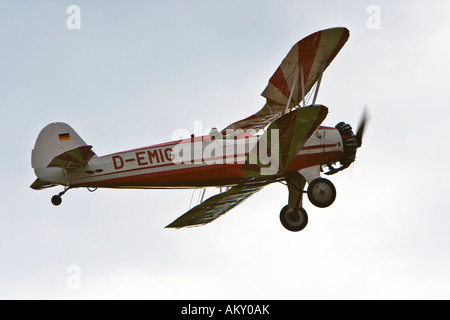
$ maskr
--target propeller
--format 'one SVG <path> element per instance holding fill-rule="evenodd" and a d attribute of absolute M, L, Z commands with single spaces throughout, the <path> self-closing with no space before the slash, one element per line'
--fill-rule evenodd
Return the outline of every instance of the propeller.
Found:
<path fill-rule="evenodd" d="M 347 168 L 355 161 L 357 148 L 361 147 L 362 143 L 362 140 L 365 128 L 369 119 L 369 113 L 367 105 L 365 106 L 361 120 L 355 135 L 350 125 L 343 122 L 337 123 L 336 127 L 342 135 L 346 136 L 344 143 L 344 147 L 347 151 L 344 153 L 343 157 L 340 161 L 342 167 L 335 168 L 330 164 L 328 164 L 329 172 L 324 173 L 327 175 L 331 175 L 336 173 Z"/>
<path fill-rule="evenodd" d="M 358 128 L 355 137 L 356 135 L 357 146 L 358 148 L 361 147 L 362 143 L 362 139 L 363 137 L 364 131 L 366 124 L 368 121 L 369 120 L 368 109 L 367 105 L 365 105 L 365 108 Z"/>

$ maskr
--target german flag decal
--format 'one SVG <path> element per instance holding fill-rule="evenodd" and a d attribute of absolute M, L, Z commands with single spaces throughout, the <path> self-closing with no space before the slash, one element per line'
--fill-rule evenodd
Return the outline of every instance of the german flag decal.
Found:
<path fill-rule="evenodd" d="M 66 141 L 70 140 L 70 134 L 68 133 L 61 133 L 63 134 L 59 134 L 59 141 Z"/>

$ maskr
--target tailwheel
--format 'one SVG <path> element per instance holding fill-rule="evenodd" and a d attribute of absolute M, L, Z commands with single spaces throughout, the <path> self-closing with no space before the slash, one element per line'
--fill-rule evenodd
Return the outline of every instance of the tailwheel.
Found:
<path fill-rule="evenodd" d="M 287 230 L 295 232 L 303 230 L 306 226 L 308 222 L 308 216 L 306 212 L 303 208 L 299 208 L 297 212 L 292 208 L 285 206 L 280 213 L 280 220 L 282 224 Z"/>
<path fill-rule="evenodd" d="M 56 206 L 59 206 L 62 202 L 62 197 L 58 195 L 54 195 L 51 199 L 52 204 Z"/>
<path fill-rule="evenodd" d="M 66 187 L 65 187 L 63 191 L 58 194 L 53 196 L 51 199 L 52 204 L 56 206 L 59 206 L 62 202 L 62 195 L 63 195 L 72 187 L 68 186 Z"/>
<path fill-rule="evenodd" d="M 330 206 L 334 201 L 336 197 L 336 190 L 332 182 L 326 179 L 322 178 L 315 178 L 309 185 L 307 192 L 308 198 L 312 204 L 318 207 L 322 208 Z"/>

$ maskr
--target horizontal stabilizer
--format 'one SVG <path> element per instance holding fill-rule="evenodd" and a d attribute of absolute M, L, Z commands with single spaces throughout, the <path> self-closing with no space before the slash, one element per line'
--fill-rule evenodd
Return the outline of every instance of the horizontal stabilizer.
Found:
<path fill-rule="evenodd" d="M 59 167 L 68 169 L 87 165 L 88 161 L 96 154 L 91 150 L 92 146 L 85 145 L 65 152 L 55 157 L 50 163 L 47 167 Z"/>
<path fill-rule="evenodd" d="M 49 182 L 47 182 L 39 179 L 39 178 L 37 179 L 36 179 L 30 187 L 33 189 L 38 190 L 46 188 L 50 188 L 51 187 L 56 186 L 56 184 Z"/>
<path fill-rule="evenodd" d="M 227 212 L 255 193 L 262 189 L 262 188 L 269 183 L 265 182 L 256 184 L 237 186 L 231 188 L 227 191 L 209 198 L 200 204 L 190 210 L 170 224 L 165 228 L 179 228 L 191 226 L 196 226 L 206 224 L 211 222 Z"/>

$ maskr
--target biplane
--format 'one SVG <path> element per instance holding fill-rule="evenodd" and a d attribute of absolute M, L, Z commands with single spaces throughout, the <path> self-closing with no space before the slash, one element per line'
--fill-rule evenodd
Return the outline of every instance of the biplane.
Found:
<path fill-rule="evenodd" d="M 349 32 L 346 28 L 338 27 L 315 32 L 294 45 L 270 79 L 262 94 L 266 101 L 262 109 L 247 118 L 237 121 L 220 131 L 213 127 L 209 135 L 197 136 L 102 156 L 97 156 L 89 145 L 67 124 L 60 122 L 51 123 L 42 129 L 32 151 L 32 166 L 37 177 L 31 187 L 36 190 L 60 185 L 65 188 L 50 199 L 54 206 L 60 205 L 64 194 L 70 189 L 86 187 L 91 191 L 97 188 L 191 188 L 222 187 L 226 190 L 203 201 L 165 227 L 178 228 L 208 224 L 224 214 L 269 184 L 276 182 L 286 184 L 288 191 L 288 201 L 279 214 L 282 226 L 291 231 L 300 231 L 308 224 L 308 216 L 302 205 L 304 192 L 312 204 L 321 208 L 330 206 L 336 198 L 336 189 L 330 180 L 321 177 L 321 173 L 331 175 L 348 168 L 355 159 L 356 151 L 361 145 L 365 122 L 364 118 L 355 134 L 349 124 L 341 122 L 334 127 L 320 126 L 328 112 L 328 108 L 316 102 L 323 73 L 349 38 Z"/>

